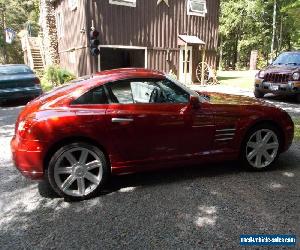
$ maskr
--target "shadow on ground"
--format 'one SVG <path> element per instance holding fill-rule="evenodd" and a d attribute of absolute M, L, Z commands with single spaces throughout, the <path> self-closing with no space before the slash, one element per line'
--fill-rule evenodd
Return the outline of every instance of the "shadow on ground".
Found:
<path fill-rule="evenodd" d="M 249 172 L 244 170 L 235 162 L 229 162 L 225 164 L 209 165 L 182 168 L 123 176 L 114 177 L 103 194 L 92 199 L 80 202 L 68 202 L 45 190 L 45 184 L 32 182 L 24 179 L 9 165 L 11 179 L 1 176 L 0 211 L 0 245 L 12 249 L 21 248 L 29 249 L 36 248 L 40 249 L 53 248 L 79 248 L 83 246 L 96 249 L 101 248 L 119 249 L 130 248 L 142 249 L 147 248 L 235 248 L 239 246 L 238 238 L 240 234 L 255 233 L 261 234 L 272 233 L 298 233 L 299 205 L 298 185 L 299 181 L 299 145 L 294 144 L 292 149 L 281 156 L 275 167 L 272 171 L 260 172 Z"/>
<path fill-rule="evenodd" d="M 173 184 L 187 181 L 200 180 L 203 178 L 208 178 L 213 177 L 218 178 L 218 176 L 232 176 L 242 174 L 252 174 L 269 173 L 273 171 L 292 171 L 299 166 L 289 162 L 285 161 L 285 159 L 290 157 L 297 158 L 294 154 L 296 152 L 287 152 L 274 164 L 272 169 L 262 172 L 249 170 L 244 167 L 237 161 L 215 164 L 207 164 L 172 168 L 132 174 L 117 176 L 112 176 L 110 181 L 106 186 L 100 195 L 105 195 L 119 191 L 125 188 L 139 186 L 153 186 Z M 40 195 L 46 198 L 60 198 L 51 188 L 49 182 L 43 181 L 45 182 L 39 182 L 38 187 Z"/>

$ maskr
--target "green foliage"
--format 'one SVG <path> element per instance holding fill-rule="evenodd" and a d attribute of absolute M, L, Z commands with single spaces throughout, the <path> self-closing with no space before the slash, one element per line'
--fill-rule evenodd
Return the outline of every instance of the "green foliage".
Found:
<path fill-rule="evenodd" d="M 221 0 L 220 29 L 221 44 L 223 51 L 222 67 L 226 68 L 241 69 L 248 68 L 249 65 L 251 50 L 259 50 L 259 67 L 266 65 L 270 56 L 270 52 L 272 37 L 272 28 L 274 0 Z M 276 55 L 282 51 L 296 49 L 300 47 L 300 0 L 277 0 L 277 8 L 276 31 L 275 43 Z"/>
<path fill-rule="evenodd" d="M 41 80 L 41 85 L 44 92 L 47 92 L 51 90 L 52 88 L 53 90 L 53 87 L 46 79 L 42 77 Z"/>
<path fill-rule="evenodd" d="M 38 21 L 39 17 L 39 0 L 0 0 L 0 31 L 1 29 L 0 38 L 0 63 L 24 63 L 20 40 L 18 35 L 12 44 L 6 44 L 4 34 L 4 28 L 10 27 L 18 34 L 21 30 L 28 29 L 31 31 L 32 36 L 36 36 L 39 31 Z M 6 59 L 5 61 L 4 52 L 6 55 Z M 3 18 L 6 21 L 3 24 Z"/>
<path fill-rule="evenodd" d="M 56 65 L 54 65 L 46 68 L 46 69 L 44 72 L 42 79 L 42 85 L 45 90 L 48 90 L 54 87 L 58 86 L 75 79 L 75 76 L 71 73 L 65 69 L 63 69 Z"/>

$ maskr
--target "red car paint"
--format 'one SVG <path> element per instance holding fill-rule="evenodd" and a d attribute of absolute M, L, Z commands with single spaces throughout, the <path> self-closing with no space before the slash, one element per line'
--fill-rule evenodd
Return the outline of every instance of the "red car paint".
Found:
<path fill-rule="evenodd" d="M 20 114 L 16 123 L 16 131 L 11 143 L 13 159 L 17 168 L 26 176 L 33 179 L 39 179 L 43 178 L 49 159 L 58 148 L 66 143 L 73 141 L 86 141 L 94 144 L 104 151 L 111 166 L 111 174 L 123 174 L 157 168 L 187 164 L 194 164 L 238 159 L 243 140 L 250 128 L 260 122 L 268 121 L 276 125 L 282 134 L 283 143 L 281 151 L 286 151 L 292 143 L 294 130 L 294 125 L 287 113 L 277 108 L 251 98 L 212 93 L 204 93 L 210 97 L 210 101 L 203 101 L 196 110 L 188 104 L 115 104 L 89 105 L 72 105 L 71 102 L 92 88 L 117 80 L 135 78 L 165 79 L 166 77 L 163 73 L 142 69 L 121 69 L 102 72 L 90 79 L 57 89 L 36 99 L 28 104 Z M 218 141 L 218 130 L 236 128 L 235 137 L 230 141 Z M 134 123 L 115 124 L 111 122 L 113 118 L 134 118 Z"/>

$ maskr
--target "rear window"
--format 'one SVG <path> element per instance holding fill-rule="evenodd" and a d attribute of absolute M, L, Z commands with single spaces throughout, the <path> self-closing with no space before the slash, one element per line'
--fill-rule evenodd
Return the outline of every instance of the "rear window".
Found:
<path fill-rule="evenodd" d="M 99 86 L 101 87 L 98 87 L 89 91 L 81 96 L 72 103 L 74 105 L 81 105 L 98 104 L 108 104 L 108 102 L 106 94 L 104 90 L 103 86 Z"/>
<path fill-rule="evenodd" d="M 5 75 L 23 74 L 31 74 L 33 73 L 32 70 L 28 67 L 24 65 L 25 66 L 21 65 L 17 65 L 19 66 L 4 66 L 0 67 L 0 74 Z"/>

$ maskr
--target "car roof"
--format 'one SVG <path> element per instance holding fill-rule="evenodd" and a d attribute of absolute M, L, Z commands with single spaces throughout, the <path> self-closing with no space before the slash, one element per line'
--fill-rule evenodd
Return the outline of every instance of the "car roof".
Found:
<path fill-rule="evenodd" d="M 116 69 L 107 70 L 99 72 L 98 72 L 94 75 L 101 76 L 108 75 L 125 74 L 133 75 L 138 74 L 147 74 L 155 76 L 162 76 L 166 75 L 162 72 L 155 70 L 148 69 L 144 68 L 120 68 Z"/>
<path fill-rule="evenodd" d="M 24 64 L 0 64 L 0 67 L 4 67 L 15 66 L 24 66 L 29 68 L 29 66 Z"/>
<path fill-rule="evenodd" d="M 162 72 L 154 70 L 142 68 L 118 68 L 120 69 L 115 69 L 102 71 L 95 74 L 90 77 L 92 78 L 82 81 L 80 85 L 103 85 L 107 83 L 112 81 L 116 81 L 124 79 L 137 78 L 147 78 L 160 79 L 165 78 L 165 74 Z"/>
<path fill-rule="evenodd" d="M 72 96 L 72 99 L 77 98 L 82 94 L 90 89 L 94 88 L 94 87 L 103 85 L 110 82 L 135 78 L 142 79 L 142 78 L 159 79 L 163 79 L 167 76 L 164 73 L 154 70 L 145 69 L 141 68 L 119 68 L 121 69 L 116 69 L 99 72 L 89 77 L 85 77 L 80 81 L 76 81 L 76 80 L 58 88 L 50 92 L 45 94 L 39 98 L 40 101 L 45 102 L 50 99 L 59 99 L 65 95 Z M 59 102 L 61 104 L 66 103 L 65 101 Z"/>

